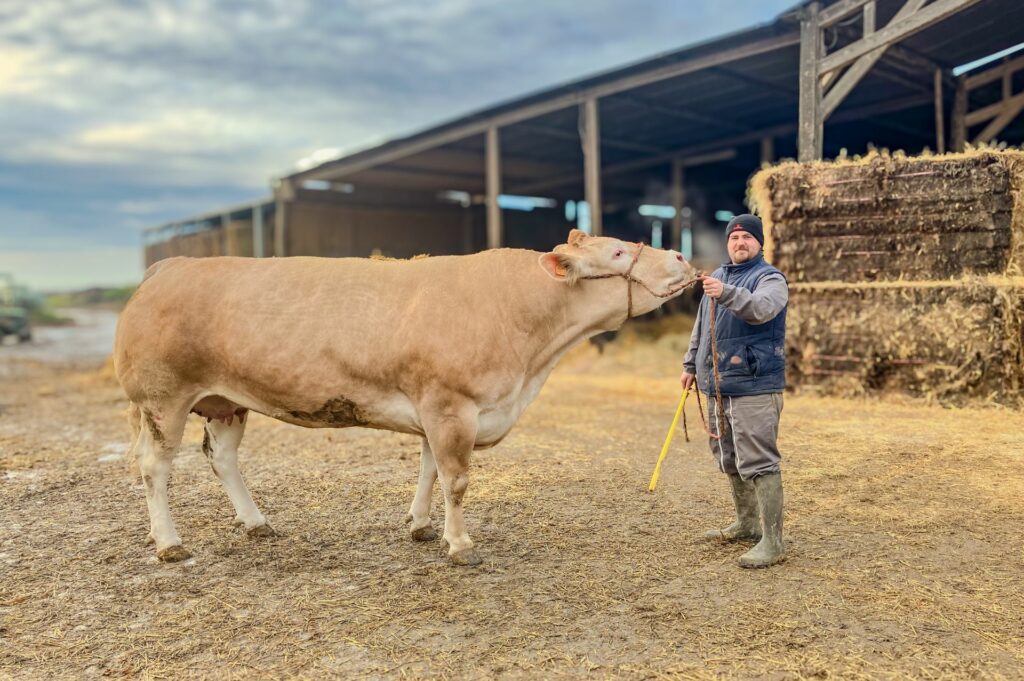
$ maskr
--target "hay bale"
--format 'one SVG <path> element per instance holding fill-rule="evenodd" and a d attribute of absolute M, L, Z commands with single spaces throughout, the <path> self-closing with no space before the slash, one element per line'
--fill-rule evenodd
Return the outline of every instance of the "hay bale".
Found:
<path fill-rule="evenodd" d="M 914 157 L 873 153 L 861 159 L 805 164 L 790 162 L 762 170 L 751 180 L 750 205 L 766 221 L 765 255 L 794 282 L 843 281 L 947 280 L 967 275 L 1024 275 L 1024 152 L 974 150 L 960 154 Z"/>
<path fill-rule="evenodd" d="M 856 395 L 892 390 L 954 403 L 974 398 L 1007 403 L 1019 402 L 1024 396 L 1024 278 L 970 277 L 959 280 L 909 283 L 887 282 L 848 284 L 840 282 L 792 285 L 787 334 L 788 382 L 795 387 L 829 394 Z"/>

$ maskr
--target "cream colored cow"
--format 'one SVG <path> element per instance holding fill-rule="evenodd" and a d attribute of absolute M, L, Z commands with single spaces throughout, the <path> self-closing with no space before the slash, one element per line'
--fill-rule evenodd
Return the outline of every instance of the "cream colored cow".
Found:
<path fill-rule="evenodd" d="M 410 509 L 412 538 L 422 541 L 436 538 L 429 515 L 434 480 L 440 478 L 445 500 L 444 537 L 454 564 L 477 564 L 479 560 L 464 526 L 463 509 L 471 451 L 500 443 L 539 391 L 560 357 L 571 347 L 594 334 L 619 327 L 630 316 L 648 312 L 680 292 L 695 272 L 679 253 L 571 231 L 568 242 L 549 253 L 510 249 L 492 250 L 472 255 L 396 261 L 296 257 L 279 259 L 215 258 L 172 258 L 153 265 L 119 319 L 115 345 L 115 372 L 133 406 L 134 445 L 146 489 L 153 541 L 161 561 L 187 559 L 168 507 L 168 477 L 190 411 L 207 419 L 204 448 L 242 523 L 252 537 L 273 534 L 247 489 L 237 466 L 237 451 L 250 410 L 292 424 L 308 427 L 371 427 L 422 436 L 419 485 Z"/>

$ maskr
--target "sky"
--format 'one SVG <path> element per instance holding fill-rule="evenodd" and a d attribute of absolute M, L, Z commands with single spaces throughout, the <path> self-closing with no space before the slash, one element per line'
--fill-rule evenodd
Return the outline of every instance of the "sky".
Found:
<path fill-rule="evenodd" d="M 142 273 L 141 229 L 269 194 L 272 179 L 294 171 L 302 159 L 343 154 L 380 143 L 493 104 L 769 20 L 796 3 L 791 0 L 312 0 L 0 0 L 0 270 L 37 289 L 58 290 L 137 283 Z"/>

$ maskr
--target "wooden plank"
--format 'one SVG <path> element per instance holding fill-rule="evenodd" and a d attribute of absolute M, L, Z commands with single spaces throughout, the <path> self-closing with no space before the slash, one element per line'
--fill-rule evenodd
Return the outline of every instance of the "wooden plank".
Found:
<path fill-rule="evenodd" d="M 965 78 L 959 77 L 956 82 L 956 86 L 951 125 L 951 150 L 955 152 L 963 152 L 966 144 L 966 116 L 969 102 L 968 97 L 968 91 Z"/>
<path fill-rule="evenodd" d="M 617 93 L 792 46 L 799 42 L 799 35 L 794 32 L 773 37 L 657 68 L 597 85 L 509 111 L 460 124 L 446 130 L 414 136 L 406 140 L 397 140 L 381 147 L 338 160 L 289 176 L 292 180 L 323 179 L 340 179 L 349 174 L 473 136 L 483 134 L 491 127 L 502 127 L 579 105 L 589 98 L 597 98 Z"/>
<path fill-rule="evenodd" d="M 489 249 L 500 248 L 503 244 L 503 231 L 502 212 L 499 203 L 499 197 L 501 193 L 501 176 L 500 143 L 499 131 L 497 127 L 491 127 L 486 134 L 486 217 L 487 245 Z"/>
<path fill-rule="evenodd" d="M 1020 56 L 972 76 L 966 77 L 966 86 L 968 90 L 972 90 L 978 87 L 1002 78 L 1007 74 L 1012 74 L 1024 68 L 1024 56 Z"/>
<path fill-rule="evenodd" d="M 999 116 L 994 119 L 976 136 L 973 143 L 976 145 L 989 142 L 998 134 L 1024 110 L 1024 94 L 1023 96 L 1016 98 L 1016 103 L 1010 104 L 1008 103 L 1014 100 L 1007 100 L 1007 105 L 1005 109 Z"/>
<path fill-rule="evenodd" d="M 859 10 L 867 5 L 874 5 L 874 0 L 842 0 L 821 11 L 818 24 L 823 28 L 831 26 Z"/>
<path fill-rule="evenodd" d="M 847 65 L 878 48 L 903 39 L 979 2 L 981 0 L 938 0 L 901 21 L 892 21 L 884 28 L 822 59 L 818 67 L 823 74 Z"/>
<path fill-rule="evenodd" d="M 937 151 L 940 155 L 945 153 L 944 107 L 942 88 L 943 78 L 943 71 L 937 68 L 934 72 L 935 120 L 936 146 Z"/>
<path fill-rule="evenodd" d="M 823 119 L 827 119 L 884 54 L 888 46 L 884 45 L 859 58 L 843 75 L 823 99 L 822 112 Z M 890 25 L 911 16 L 921 8 L 927 0 L 908 0 L 891 20 Z"/>
<path fill-rule="evenodd" d="M 600 133 L 598 103 L 597 98 L 592 98 L 581 104 L 584 123 L 584 137 L 583 142 L 585 199 L 589 207 L 591 227 L 590 233 L 595 236 L 600 236 L 602 231 L 601 171 L 600 148 Z"/>
<path fill-rule="evenodd" d="M 966 126 L 969 127 L 980 123 L 1002 113 L 1008 108 L 1012 108 L 1024 100 L 1024 93 L 1021 93 L 1008 99 L 1001 100 L 994 104 L 982 108 L 967 114 L 965 118 Z"/>
<path fill-rule="evenodd" d="M 873 34 L 876 30 L 876 19 L 877 15 L 876 8 L 876 4 L 875 0 L 871 0 L 864 5 L 863 14 L 863 35 L 866 36 Z"/>
<path fill-rule="evenodd" d="M 820 73 L 818 68 L 822 51 L 819 18 L 820 3 L 812 2 L 806 8 L 801 20 L 800 65 L 799 80 L 800 86 L 798 128 L 798 159 L 802 162 L 817 160 L 822 157 L 823 126 Z"/>

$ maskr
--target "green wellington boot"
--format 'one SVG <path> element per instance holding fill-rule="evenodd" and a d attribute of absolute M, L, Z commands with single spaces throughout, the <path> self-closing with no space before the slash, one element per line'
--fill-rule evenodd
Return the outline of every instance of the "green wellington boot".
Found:
<path fill-rule="evenodd" d="M 757 477 L 754 481 L 754 487 L 762 520 L 763 536 L 759 543 L 739 559 L 739 566 L 746 568 L 765 568 L 783 561 L 785 557 L 783 539 L 783 491 L 781 474 L 774 473 Z"/>
<path fill-rule="evenodd" d="M 729 474 L 733 497 L 736 510 L 736 521 L 726 528 L 707 531 L 704 535 L 706 539 L 728 542 L 748 540 L 758 540 L 762 536 L 758 513 L 754 484 L 749 481 L 745 482 L 736 474 Z"/>

